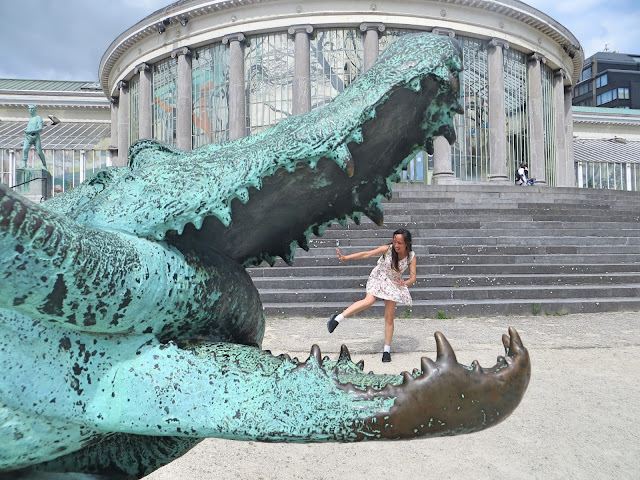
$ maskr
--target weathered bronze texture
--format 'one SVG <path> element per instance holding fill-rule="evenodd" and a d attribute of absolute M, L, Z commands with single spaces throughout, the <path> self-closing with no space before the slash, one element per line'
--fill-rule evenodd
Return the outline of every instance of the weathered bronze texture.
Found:
<path fill-rule="evenodd" d="M 458 111 L 458 79 L 462 54 L 454 39 L 418 33 L 392 43 L 376 64 L 325 108 L 286 119 L 264 133 L 224 144 L 209 145 L 187 153 L 149 140 L 131 146 L 128 167 L 110 168 L 70 191 L 38 206 L 0 185 L 0 365 L 4 374 L 0 384 L 0 472 L 27 470 L 143 476 L 179 456 L 205 437 L 292 442 L 352 441 L 451 435 L 481 430 L 504 420 L 522 399 L 530 377 L 529 355 L 513 329 L 503 338 L 506 352 L 493 368 L 460 365 L 444 336 L 436 332 L 437 361 L 424 358 L 413 374 L 389 375 L 365 374 L 344 346 L 337 361 L 323 358 L 317 345 L 306 362 L 260 350 L 265 323 L 259 295 L 244 267 L 280 257 L 291 263 L 296 246 L 306 248 L 311 234 L 320 235 L 332 221 L 359 220 L 362 214 L 382 223 L 381 201 L 417 149 L 432 150 L 434 137 L 443 135 L 453 142 L 452 116 Z"/>

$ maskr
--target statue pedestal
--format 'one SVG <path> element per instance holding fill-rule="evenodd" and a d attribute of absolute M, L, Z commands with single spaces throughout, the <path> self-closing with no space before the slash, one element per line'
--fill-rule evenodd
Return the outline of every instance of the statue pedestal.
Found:
<path fill-rule="evenodd" d="M 27 198 L 35 203 L 39 203 L 51 197 L 52 182 L 52 178 L 50 174 L 46 169 L 38 168 L 16 168 L 16 192 Z"/>

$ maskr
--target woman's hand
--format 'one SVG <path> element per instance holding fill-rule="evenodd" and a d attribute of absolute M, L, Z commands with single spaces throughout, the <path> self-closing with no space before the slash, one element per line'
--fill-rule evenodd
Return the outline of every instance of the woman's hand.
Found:
<path fill-rule="evenodd" d="M 339 261 L 345 261 L 347 260 L 346 256 L 342 254 L 338 248 L 336 248 L 336 251 L 338 255 Z"/>

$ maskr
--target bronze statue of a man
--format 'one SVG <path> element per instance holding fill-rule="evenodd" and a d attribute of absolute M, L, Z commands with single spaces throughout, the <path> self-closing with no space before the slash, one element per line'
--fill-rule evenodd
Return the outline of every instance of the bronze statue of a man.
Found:
<path fill-rule="evenodd" d="M 24 146 L 23 151 L 23 168 L 27 168 L 28 152 L 32 145 L 35 146 L 38 155 L 42 162 L 44 168 L 46 169 L 47 167 L 44 154 L 41 147 L 40 133 L 43 128 L 43 123 L 41 117 L 36 114 L 36 107 L 33 105 L 29 105 L 29 112 L 31 116 L 28 122 L 25 132 Z"/>

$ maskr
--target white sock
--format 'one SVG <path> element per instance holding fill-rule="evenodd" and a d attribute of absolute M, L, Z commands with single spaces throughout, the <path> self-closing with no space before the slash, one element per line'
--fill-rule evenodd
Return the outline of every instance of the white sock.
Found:
<path fill-rule="evenodd" d="M 335 318 L 335 320 L 339 323 L 346 318 L 341 314 L 338 314 Z"/>
<path fill-rule="evenodd" d="M 384 349 L 383 351 L 385 352 L 389 352 L 390 354 L 390 345 L 384 345 Z"/>

